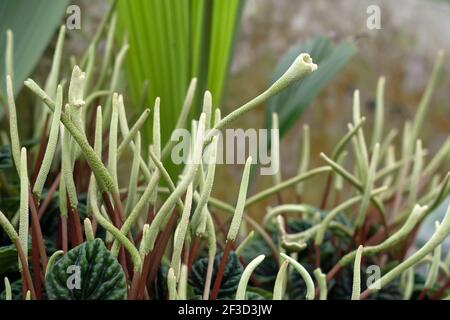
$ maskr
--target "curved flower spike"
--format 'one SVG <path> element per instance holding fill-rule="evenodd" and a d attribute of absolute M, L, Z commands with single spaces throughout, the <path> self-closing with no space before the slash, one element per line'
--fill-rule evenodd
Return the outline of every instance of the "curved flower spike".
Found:
<path fill-rule="evenodd" d="M 18 132 L 17 121 L 17 115 L 15 102 L 14 98 L 14 94 L 11 76 L 7 74 L 6 79 L 6 83 L 7 95 L 9 114 L 9 118 L 10 130 L 12 155 L 17 172 L 20 176 L 20 159 L 21 155 L 20 146 L 20 141 Z"/>
<path fill-rule="evenodd" d="M 41 194 L 46 180 L 53 160 L 56 148 L 60 126 L 60 120 L 62 111 L 63 97 L 62 86 L 58 84 L 56 96 L 55 112 L 54 112 L 47 145 L 43 160 L 35 183 L 33 187 L 33 193 L 39 198 Z"/>
<path fill-rule="evenodd" d="M 84 96 L 84 84 L 86 77 L 84 72 L 77 66 L 75 66 L 72 71 L 72 73 L 68 91 L 68 97 L 69 105 L 73 108 L 80 108 L 85 105 Z"/>
<path fill-rule="evenodd" d="M 29 183 L 27 169 L 27 157 L 26 148 L 21 148 L 20 169 L 20 191 L 19 226 L 19 241 L 24 253 L 28 252 L 28 242 L 29 220 Z M 25 261 L 28 261 L 28 255 L 25 255 Z M 22 271 L 20 259 L 19 260 L 19 265 Z"/>
<path fill-rule="evenodd" d="M 240 256 L 242 252 L 245 247 L 253 238 L 255 234 L 254 230 L 251 230 L 245 238 L 239 245 L 236 249 L 235 252 L 238 257 Z"/>
<path fill-rule="evenodd" d="M 233 241 L 236 239 L 241 223 L 244 211 L 247 192 L 249 180 L 251 166 L 252 160 L 251 156 L 247 158 L 241 182 L 240 187 L 238 198 L 235 210 L 230 226 L 227 236 L 227 241 Z"/>
<path fill-rule="evenodd" d="M 442 245 L 438 245 L 434 250 L 432 260 L 428 273 L 424 286 L 425 288 L 430 289 L 434 286 L 437 280 L 439 271 L 439 264 L 441 261 L 441 259 Z M 439 222 L 436 221 L 435 226 L 436 224 L 436 230 L 437 230 L 439 226 Z"/>
<path fill-rule="evenodd" d="M 328 292 L 326 280 L 326 275 L 322 272 L 320 268 L 316 268 L 313 272 L 314 275 L 318 284 L 320 292 L 319 299 L 322 300 L 326 300 Z"/>
<path fill-rule="evenodd" d="M 358 300 L 360 299 L 361 289 L 361 259 L 362 255 L 363 247 L 364 246 L 360 245 L 357 250 L 354 263 L 353 278 L 352 294 L 351 299 L 354 300 Z"/>
<path fill-rule="evenodd" d="M 286 277 L 286 273 L 289 262 L 288 260 L 284 260 L 280 267 L 276 277 L 276 280 L 274 285 L 273 296 L 273 300 L 281 300 L 283 299 L 286 283 L 287 278 Z"/>
<path fill-rule="evenodd" d="M 177 294 L 176 279 L 176 277 L 173 268 L 169 268 L 167 278 L 167 283 L 169 294 L 169 300 L 178 300 Z"/>
<path fill-rule="evenodd" d="M 244 270 L 240 280 L 238 286 L 235 299 L 238 300 L 245 300 L 246 292 L 247 285 L 251 275 L 260 263 L 264 260 L 265 256 L 266 255 L 260 255 L 255 258 L 248 264 Z"/>
<path fill-rule="evenodd" d="M 305 77 L 313 72 L 317 69 L 317 65 L 313 63 L 310 55 L 306 53 L 301 53 L 294 61 L 284 74 L 267 89 L 261 94 L 232 112 L 223 118 L 214 127 L 214 129 L 220 130 L 236 119 L 250 111 L 271 97 L 275 95 L 293 83 Z M 214 133 L 211 131 L 205 136 L 205 143 L 209 143 Z"/>
<path fill-rule="evenodd" d="M 6 41 L 5 60 L 6 74 L 10 76 L 12 79 L 14 76 L 14 67 L 13 60 L 14 44 L 14 40 L 13 33 L 9 28 L 6 32 Z"/>
<path fill-rule="evenodd" d="M 0 225 L 7 235 L 11 241 L 11 242 L 15 242 L 19 237 L 19 236 L 11 223 L 5 215 L 0 211 Z"/>
<path fill-rule="evenodd" d="M 315 295 L 315 288 L 314 283 L 311 277 L 308 272 L 299 262 L 287 255 L 281 252 L 281 256 L 291 263 L 298 272 L 305 282 L 306 284 L 307 289 L 306 298 L 308 300 L 313 300 Z"/>
<path fill-rule="evenodd" d="M 84 221 L 84 229 L 87 242 L 95 239 L 95 237 L 91 222 L 89 218 L 86 218 Z"/>
<path fill-rule="evenodd" d="M 51 255 L 48 261 L 47 267 L 45 271 L 45 276 L 47 276 L 48 272 L 52 269 L 58 258 L 59 257 L 65 253 L 63 250 L 57 250 Z"/>
<path fill-rule="evenodd" d="M 172 255 L 171 268 L 174 270 L 177 281 L 180 277 L 181 259 L 181 255 L 186 236 L 187 231 L 189 224 L 189 219 L 191 211 L 192 200 L 193 190 L 193 185 L 191 182 L 187 190 L 185 199 L 184 208 L 181 218 L 177 227 L 174 234 L 173 252 Z"/>
<path fill-rule="evenodd" d="M 370 291 L 374 290 L 378 290 L 382 288 L 398 276 L 404 271 L 419 262 L 428 254 L 441 244 L 444 240 L 450 233 L 450 205 L 447 210 L 446 214 L 440 225 L 436 231 L 429 240 L 421 248 L 408 258 L 396 266 L 378 280 L 373 283 L 366 291 L 366 295 L 370 293 Z"/>
<path fill-rule="evenodd" d="M 6 277 L 4 278 L 5 294 L 5 300 L 12 300 L 12 291 L 9 279 Z"/>

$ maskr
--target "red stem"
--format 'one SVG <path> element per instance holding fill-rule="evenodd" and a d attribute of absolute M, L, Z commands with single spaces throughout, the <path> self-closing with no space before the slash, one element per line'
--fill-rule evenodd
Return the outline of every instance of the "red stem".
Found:
<path fill-rule="evenodd" d="M 228 258 L 230 252 L 233 245 L 233 241 L 227 241 L 226 244 L 223 254 L 221 258 L 219 267 L 215 280 L 213 288 L 211 294 L 211 300 L 216 300 L 219 292 L 225 268 Z"/>

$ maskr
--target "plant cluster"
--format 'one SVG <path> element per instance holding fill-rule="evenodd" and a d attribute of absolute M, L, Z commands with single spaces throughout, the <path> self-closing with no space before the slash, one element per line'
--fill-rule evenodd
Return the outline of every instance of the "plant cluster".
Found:
<path fill-rule="evenodd" d="M 52 67 L 43 89 L 29 78 L 24 85 L 36 95 L 43 110 L 38 122 L 41 134 L 37 142 L 20 142 L 16 108 L 12 84 L 12 34 L 8 33 L 6 58 L 7 108 L 10 136 L 2 135 L 0 220 L 2 244 L 9 240 L 13 244 L 0 247 L 0 272 L 6 274 L 4 295 L 6 299 L 202 299 L 442 299 L 449 294 L 449 257 L 443 261 L 441 243 L 450 233 L 450 209 L 427 243 L 410 255 L 418 227 L 442 202 L 450 192 L 448 168 L 450 148 L 450 137 L 436 154 L 432 155 L 423 147 L 420 132 L 444 58 L 439 52 L 430 80 L 413 121 L 405 123 L 399 152 L 395 146 L 397 130 L 393 129 L 384 135 L 384 77 L 378 83 L 374 126 L 370 142 L 364 129 L 365 118 L 361 115 L 359 91 L 355 91 L 353 99 L 353 117 L 346 132 L 329 155 L 321 154 L 324 166 L 309 169 L 310 155 L 309 128 L 304 127 L 298 174 L 288 180 L 276 175 L 273 186 L 251 196 L 247 196 L 252 158 L 247 159 L 234 206 L 211 196 L 214 184 L 218 138 L 214 133 L 291 85 L 313 73 L 317 67 L 308 54 L 302 53 L 279 79 L 260 95 L 222 118 L 219 108 L 213 111 L 211 93 L 204 93 L 202 114 L 191 124 L 192 139 L 188 162 L 177 179 L 172 179 L 164 164 L 170 157 L 174 141 L 162 146 L 160 130 L 160 98 L 154 102 L 151 145 L 144 145 L 140 131 L 151 112 L 147 108 L 130 127 L 122 95 L 116 93 L 121 68 L 128 46 L 123 46 L 112 64 L 110 47 L 106 50 L 101 71 L 94 72 L 98 36 L 78 65 L 74 63 L 69 83 L 59 81 L 64 31 L 61 27 Z M 245 213 L 249 208 L 264 199 L 278 195 L 288 188 L 295 188 L 298 197 L 296 203 L 280 203 L 268 208 L 261 224 Z M 309 179 L 324 175 L 326 180 L 320 205 L 307 203 L 303 194 Z M 196 80 L 192 79 L 175 129 L 185 127 L 196 89 Z M 425 277 L 416 272 L 417 264 L 429 264 Z M 129 173 L 126 182 L 118 173 L 124 162 Z M 380 267 L 380 277 L 369 279 L 376 267 Z M 272 127 L 277 130 L 277 115 L 273 114 Z M 275 159 L 279 160 L 279 147 L 274 145 Z M 127 153 L 133 158 L 129 166 L 124 159 Z"/>

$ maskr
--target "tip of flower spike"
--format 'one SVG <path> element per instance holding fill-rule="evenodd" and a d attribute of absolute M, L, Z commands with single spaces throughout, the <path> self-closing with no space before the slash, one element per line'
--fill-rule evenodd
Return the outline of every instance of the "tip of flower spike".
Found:
<path fill-rule="evenodd" d="M 294 62 L 294 64 L 298 64 L 300 63 L 308 67 L 309 67 L 311 72 L 315 71 L 318 67 L 317 64 L 313 63 L 313 61 L 311 57 L 308 53 L 303 53 L 299 55 Z"/>

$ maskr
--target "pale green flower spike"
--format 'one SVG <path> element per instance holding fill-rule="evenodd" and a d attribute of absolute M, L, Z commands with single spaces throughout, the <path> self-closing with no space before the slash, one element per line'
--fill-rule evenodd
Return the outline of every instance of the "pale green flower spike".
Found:
<path fill-rule="evenodd" d="M 202 112 L 205 113 L 206 117 L 205 124 L 205 130 L 209 130 L 211 126 L 212 103 L 212 96 L 210 91 L 206 90 L 204 95 L 203 102 L 203 108 Z"/>
<path fill-rule="evenodd" d="M 274 285 L 273 294 L 273 300 L 282 300 L 285 292 L 287 277 L 287 269 L 289 265 L 289 261 L 288 260 L 284 260 L 280 267 L 276 277 L 276 280 Z"/>
<path fill-rule="evenodd" d="M 61 175 L 58 193 L 58 202 L 59 206 L 60 216 L 66 218 L 68 217 L 67 201 L 66 190 L 66 186 L 64 176 L 65 175 Z M 61 124 L 61 131 L 63 130 L 63 126 Z"/>
<path fill-rule="evenodd" d="M 130 231 L 132 227 L 141 213 L 146 204 L 148 204 L 154 189 L 156 188 L 160 173 L 158 169 L 153 175 L 151 179 L 144 191 L 143 195 L 139 199 L 126 219 L 121 229 L 120 230 L 121 234 L 125 237 Z M 117 239 L 113 244 L 111 249 L 111 253 L 115 256 L 119 254 L 120 245 Z M 143 243 L 145 250 L 145 255 L 148 254 L 147 247 L 145 243 Z"/>
<path fill-rule="evenodd" d="M 444 241 L 444 240 L 450 233 L 450 205 L 445 216 L 439 227 L 429 240 L 428 242 L 424 244 L 421 248 L 408 258 L 396 266 L 369 287 L 370 290 L 380 289 L 390 282 L 402 273 L 402 272 L 421 261 L 422 259 Z"/>
<path fill-rule="evenodd" d="M 437 152 L 425 168 L 424 171 L 424 175 L 429 175 L 436 171 L 436 170 L 448 156 L 450 153 L 450 136 L 439 149 Z"/>
<path fill-rule="evenodd" d="M 172 268 L 169 268 L 167 278 L 167 283 L 169 294 L 169 300 L 178 300 L 177 293 L 177 289 L 176 285 L 177 285 L 175 276 L 174 271 Z"/>
<path fill-rule="evenodd" d="M 59 130 L 60 126 L 60 119 L 62 110 L 63 98 L 63 94 L 62 87 L 60 84 L 57 89 L 56 97 L 56 101 L 55 112 L 54 112 L 47 145 L 43 160 L 35 183 L 33 187 L 33 192 L 39 199 L 41 194 L 51 166 L 54 156 L 58 139 Z"/>
<path fill-rule="evenodd" d="M 127 214 L 130 213 L 136 202 L 136 195 L 138 183 L 138 178 L 140 165 L 141 153 L 141 137 L 138 131 L 135 142 L 135 149 L 133 153 L 133 158 L 130 176 L 128 190 L 128 195 L 125 207 L 125 211 Z"/>
<path fill-rule="evenodd" d="M 390 145 L 387 150 L 386 156 L 385 159 L 385 168 L 388 170 L 392 169 L 395 165 L 395 147 L 392 145 Z M 387 174 L 385 178 L 384 179 L 382 184 L 388 187 L 391 186 L 392 182 L 393 182 L 394 176 L 393 174 Z M 377 180 L 378 176 L 379 175 L 374 179 Z M 381 172 L 382 171 L 378 172 L 381 173 Z"/>
<path fill-rule="evenodd" d="M 319 299 L 322 300 L 327 300 L 328 288 L 327 290 L 326 276 L 321 270 L 320 268 L 316 268 L 313 272 L 314 275 L 317 283 L 319 287 L 320 292 Z"/>
<path fill-rule="evenodd" d="M 315 239 L 315 245 L 319 245 L 322 244 L 326 231 L 331 222 L 336 216 L 336 215 L 350 207 L 363 199 L 363 196 L 359 195 L 361 196 L 356 196 L 349 199 L 345 201 L 336 207 L 327 214 L 320 224 Z M 372 190 L 370 196 L 372 197 L 386 191 L 387 187 L 382 187 Z"/>
<path fill-rule="evenodd" d="M 197 78 L 193 78 L 190 83 L 184 100 L 180 115 L 179 115 L 174 131 L 185 127 L 187 118 L 190 112 L 195 91 L 197 83 Z M 171 139 L 170 138 L 164 147 L 161 155 L 161 159 L 164 160 L 169 156 L 172 149 L 176 142 Z"/>
<path fill-rule="evenodd" d="M 210 151 L 208 163 L 208 167 L 205 181 L 202 189 L 200 193 L 200 197 L 195 210 L 193 214 L 191 219 L 193 228 L 198 228 L 202 219 L 203 219 L 202 215 L 206 214 L 205 208 L 212 191 L 215 175 L 216 162 L 217 158 L 218 136 L 215 136 L 211 145 L 209 145 Z"/>
<path fill-rule="evenodd" d="M 232 112 L 223 118 L 214 127 L 214 129 L 220 130 L 236 119 L 257 107 L 258 106 L 271 97 L 277 94 L 293 83 L 309 75 L 317 69 L 317 65 L 313 63 L 310 55 L 306 53 L 301 53 L 294 61 L 284 74 L 267 89 L 261 94 Z M 205 138 L 205 142 L 209 142 L 211 139 L 213 134 L 211 130 Z"/>
<path fill-rule="evenodd" d="M 358 130 L 356 139 L 358 147 L 359 152 L 362 158 L 362 167 L 366 172 L 368 167 L 369 159 L 367 148 L 362 128 Z M 356 125 L 361 120 L 360 103 L 360 94 L 359 90 L 355 90 L 354 92 L 353 101 L 353 125 Z"/>
<path fill-rule="evenodd" d="M 411 175 L 410 191 L 409 195 L 409 199 L 408 199 L 410 206 L 412 206 L 416 203 L 417 199 L 418 190 L 421 178 L 422 169 L 423 165 L 423 155 L 422 144 L 421 140 L 417 140 L 416 142 L 416 146 L 414 159 L 412 172 Z"/>
<path fill-rule="evenodd" d="M 207 227 L 208 243 L 208 262 L 206 275 L 205 280 L 205 285 L 203 293 L 203 300 L 208 300 L 209 296 L 210 289 L 212 277 L 214 261 L 217 249 L 215 230 L 214 224 L 212 218 L 210 214 L 208 214 L 207 219 L 207 224 L 206 229 Z"/>
<path fill-rule="evenodd" d="M 253 238 L 255 234 L 254 230 L 251 230 L 244 239 L 239 245 L 236 249 L 235 252 L 238 257 L 240 256 L 242 252 L 245 247 Z"/>
<path fill-rule="evenodd" d="M 309 126 L 305 124 L 303 127 L 303 135 L 301 153 L 301 160 L 300 160 L 297 174 L 300 175 L 306 172 L 308 168 L 309 164 L 310 156 L 310 133 Z M 299 183 L 296 187 L 296 193 L 300 196 L 303 192 L 303 183 Z"/>
<path fill-rule="evenodd" d="M 361 288 L 361 259 L 362 255 L 363 247 L 361 244 L 357 249 L 354 263 L 353 274 L 353 280 L 352 293 L 351 300 L 360 300 Z"/>
<path fill-rule="evenodd" d="M 72 208 L 76 208 L 78 204 L 77 192 L 73 177 L 73 163 L 71 157 L 70 143 L 71 139 L 70 134 L 65 128 L 61 126 L 62 144 L 61 150 L 62 154 L 62 162 L 61 166 L 62 176 L 64 176 L 64 182 L 65 188 L 67 192 L 69 200 L 69 203 Z M 65 197 L 65 193 L 59 196 Z M 68 106 L 66 104 L 66 111 Z"/>
<path fill-rule="evenodd" d="M 281 184 L 282 180 L 281 171 L 280 160 L 281 162 L 280 155 L 280 145 L 279 134 L 278 134 L 277 134 L 275 139 L 271 140 L 271 152 L 272 164 L 274 168 L 278 168 L 277 172 L 273 175 L 272 176 L 272 181 L 273 185 Z M 279 123 L 278 114 L 276 113 L 272 113 L 272 124 L 271 129 L 278 132 L 279 133 Z"/>
<path fill-rule="evenodd" d="M 160 117 L 160 99 L 158 96 L 155 101 L 154 110 L 153 125 L 152 136 L 153 134 L 152 141 L 152 147 L 154 154 L 159 161 L 161 158 L 161 140 Z M 157 193 L 157 188 L 154 188 L 154 190 L 150 199 L 150 203 L 156 204 L 158 192 Z M 158 179 L 157 186 L 159 182 L 159 180 Z"/>
<path fill-rule="evenodd" d="M 45 271 L 45 278 L 47 275 L 53 267 L 57 261 L 60 256 L 64 255 L 65 252 L 62 250 L 57 250 L 51 255 L 48 261 L 47 267 Z"/>
<path fill-rule="evenodd" d="M 430 265 L 428 273 L 425 284 L 424 285 L 425 288 L 430 289 L 434 286 L 437 280 L 439 271 L 439 265 L 441 261 L 441 259 L 442 245 L 438 245 L 434 250 L 433 255 L 432 262 Z M 439 222 L 436 221 L 435 226 L 436 224 L 436 231 L 439 227 Z"/>
<path fill-rule="evenodd" d="M 27 290 L 25 300 L 31 300 L 31 294 L 30 290 Z"/>
<path fill-rule="evenodd" d="M 129 146 L 134 153 L 134 147 L 133 139 L 148 117 L 150 110 L 146 109 L 138 120 L 133 126 L 131 131 L 128 126 L 125 108 L 123 100 L 119 95 L 119 121 L 121 133 L 124 138 L 118 149 L 118 159 L 122 155 L 123 151 Z M 141 155 L 140 165 L 143 172 L 147 181 L 150 181 L 151 177 L 150 171 L 145 161 Z"/>
<path fill-rule="evenodd" d="M 336 161 L 339 157 L 341 153 L 343 153 L 348 142 L 355 136 L 362 126 L 366 120 L 366 118 L 362 117 L 356 125 L 348 124 L 349 131 L 346 133 L 336 145 L 336 146 L 333 150 L 331 158 Z"/>
<path fill-rule="evenodd" d="M 102 126 L 102 107 L 98 105 L 96 112 L 96 120 L 94 138 L 94 151 L 98 158 L 101 159 L 102 149 L 102 139 L 103 139 L 102 135 L 103 131 Z M 90 203 L 90 199 L 91 189 L 95 186 L 96 190 L 98 188 L 97 183 L 95 179 L 94 173 L 91 173 L 90 180 L 88 188 L 87 198 L 86 203 L 89 204 Z M 90 205 L 87 205 L 86 208 L 88 215 L 92 214 Z"/>
<path fill-rule="evenodd" d="M 16 169 L 20 176 L 20 157 L 21 159 L 20 150 L 20 142 L 17 124 L 17 115 L 12 82 L 12 79 L 10 75 L 6 75 L 6 84 L 8 105 L 9 115 L 10 133 L 11 139 L 11 149 L 12 155 Z"/>
<path fill-rule="evenodd" d="M 203 146 L 203 141 L 205 129 L 205 120 L 206 116 L 203 112 L 200 117 L 193 153 L 187 170 L 179 183 L 163 204 L 153 220 L 149 230 L 147 238 L 142 240 L 146 242 L 145 248 L 147 249 L 146 255 L 152 250 L 161 225 L 167 217 L 172 211 L 177 202 L 181 196 L 186 190 L 195 177 L 201 161 Z"/>
<path fill-rule="evenodd" d="M 95 175 L 100 188 L 103 191 L 107 191 L 118 196 L 119 191 L 115 187 L 113 180 L 103 163 L 89 144 L 83 132 L 75 125 L 67 114 L 64 111 L 61 115 L 61 121 L 77 143 L 85 157 L 85 158 Z M 55 103 L 32 79 L 28 79 L 23 83 L 39 97 L 43 100 L 48 107 L 54 112 L 55 108 Z"/>
<path fill-rule="evenodd" d="M 288 260 L 299 273 L 302 278 L 306 284 L 307 289 L 306 298 L 308 300 L 313 300 L 315 295 L 315 288 L 314 283 L 311 277 L 306 269 L 297 261 L 291 257 L 283 253 L 280 253 L 281 256 L 287 260 Z"/>
<path fill-rule="evenodd" d="M 334 180 L 334 186 L 336 190 L 342 190 L 343 188 L 343 186 L 344 180 L 342 176 L 336 173 L 333 173 L 334 177 L 333 182 Z M 348 154 L 347 150 L 344 150 L 338 157 L 336 160 L 336 163 L 341 166 L 342 166 Z"/>
<path fill-rule="evenodd" d="M 331 166 L 334 171 L 340 175 L 347 181 L 352 184 L 355 188 L 361 192 L 364 192 L 364 188 L 361 182 L 354 176 L 347 171 L 340 165 L 326 156 L 324 153 L 320 153 L 320 157 L 329 165 Z M 376 208 L 384 215 L 385 211 L 383 206 L 381 202 L 377 199 L 373 197 L 371 197 L 371 201 Z"/>
<path fill-rule="evenodd" d="M 87 242 L 95 239 L 95 237 L 92 226 L 91 222 L 89 218 L 85 218 L 84 223 L 84 229 Z"/>
<path fill-rule="evenodd" d="M 322 166 L 324 167 L 319 167 L 308 171 L 303 174 L 296 176 L 286 180 L 279 184 L 270 188 L 264 190 L 248 198 L 245 204 L 246 208 L 263 199 L 277 193 L 278 192 L 297 184 L 302 181 L 306 180 L 315 176 L 322 173 L 331 172 L 332 168 L 328 166 Z"/>
<path fill-rule="evenodd" d="M 361 227 L 365 220 L 371 197 L 371 192 L 374 186 L 374 182 L 376 173 L 377 163 L 378 165 L 379 150 L 380 146 L 377 142 L 374 147 L 373 153 L 371 159 L 370 164 L 365 183 L 363 196 L 360 208 L 355 223 L 355 228 Z"/>
<path fill-rule="evenodd" d="M 411 134 L 411 138 L 410 142 L 413 143 L 418 137 L 419 132 L 424 120 L 426 113 L 428 109 L 431 98 L 437 84 L 442 68 L 444 57 L 444 52 L 442 50 L 438 52 L 429 81 L 420 102 L 415 115 L 412 127 Z"/>
<path fill-rule="evenodd" d="M 9 28 L 6 32 L 6 41 L 5 60 L 6 74 L 10 76 L 12 79 L 14 76 L 14 65 L 13 60 L 14 44 L 14 40 L 13 33 Z"/>
<path fill-rule="evenodd" d="M 404 281 L 405 284 L 403 294 L 403 300 L 410 300 L 413 293 L 414 287 L 414 268 L 412 267 L 408 269 L 402 274 L 402 278 L 406 278 Z"/>
<path fill-rule="evenodd" d="M 174 271 L 177 279 L 178 280 L 180 276 L 181 260 L 181 256 L 189 224 L 189 219 L 191 211 L 193 190 L 193 185 L 194 184 L 190 183 L 187 189 L 184 206 L 184 209 L 182 213 L 181 218 L 176 229 L 174 234 L 173 247 L 172 258 L 171 263 L 171 267 Z"/>
<path fill-rule="evenodd" d="M 50 97 L 54 98 L 56 97 L 58 82 L 58 78 L 60 74 L 60 69 L 62 53 L 64 44 L 64 40 L 66 31 L 66 26 L 62 25 L 59 30 L 58 36 L 53 57 L 52 64 L 51 68 L 44 87 L 45 91 Z M 45 108 L 42 110 L 46 110 Z"/>
<path fill-rule="evenodd" d="M 6 216 L 0 211 L 0 225 L 7 235 L 10 238 L 11 242 L 15 242 L 19 237 L 13 226 Z"/>
<path fill-rule="evenodd" d="M 183 264 L 181 267 L 180 276 L 178 287 L 178 291 L 177 292 L 179 301 L 180 300 L 186 300 L 187 298 L 187 291 L 188 273 L 188 269 L 187 265 Z"/>
<path fill-rule="evenodd" d="M 12 300 L 12 292 L 10 282 L 8 278 L 6 277 L 4 278 L 5 292 L 5 300 L 9 300 L 8 301 Z"/>
<path fill-rule="evenodd" d="M 238 198 L 234 213 L 229 229 L 227 236 L 227 241 L 235 241 L 242 221 L 245 205 L 249 180 L 250 172 L 252 162 L 252 158 L 250 155 L 247 159 L 242 177 L 239 191 Z"/>
<path fill-rule="evenodd" d="M 393 234 L 387 239 L 381 243 L 373 246 L 368 246 L 364 247 L 362 255 L 365 256 L 370 256 L 380 252 L 386 251 L 405 239 L 413 230 L 418 222 L 422 220 L 425 216 L 429 209 L 427 206 L 416 205 L 409 216 L 407 220 L 401 228 Z M 346 265 L 355 259 L 356 251 L 352 251 L 340 259 L 339 263 L 342 267 Z"/>
<path fill-rule="evenodd" d="M 145 257 L 145 242 L 143 241 L 141 241 L 139 249 L 139 253 L 141 257 L 141 259 L 142 261 Z M 142 231 L 142 239 L 146 238 L 149 228 L 149 224 L 144 224 Z"/>
<path fill-rule="evenodd" d="M 29 185 L 27 163 L 27 152 L 26 148 L 21 148 L 20 167 L 20 201 L 19 210 L 20 214 L 19 227 L 19 242 L 24 252 L 28 252 L 28 242 L 29 220 Z M 23 269 L 19 258 L 19 265 L 21 270 Z M 28 261 L 28 255 L 25 255 L 25 261 Z"/>
<path fill-rule="evenodd" d="M 246 267 L 243 272 L 240 280 L 238 286 L 235 298 L 237 300 L 246 300 L 246 291 L 247 285 L 251 275 L 253 272 L 264 259 L 266 255 L 259 255 L 250 262 Z"/>
<path fill-rule="evenodd" d="M 83 134 L 85 130 L 84 125 L 82 119 L 82 107 L 85 106 L 84 95 L 84 87 L 86 76 L 77 65 L 73 69 L 69 86 L 68 93 L 69 111 L 68 113 L 72 121 Z"/>
<path fill-rule="evenodd" d="M 110 222 L 104 217 L 98 208 L 96 190 L 95 186 L 91 191 L 90 204 L 92 210 L 97 221 L 103 228 L 114 236 L 117 239 L 115 240 L 120 242 L 130 254 L 133 264 L 134 268 L 133 268 L 135 272 L 140 272 L 142 263 L 140 254 L 136 248 L 126 236 L 122 234 L 120 230 L 119 230 Z"/>
<path fill-rule="evenodd" d="M 175 185 L 170 176 L 170 175 L 164 167 L 162 161 L 158 160 L 156 156 L 152 150 L 149 150 L 149 156 L 155 166 L 156 166 L 158 174 L 162 177 L 167 184 L 169 191 L 172 192 L 176 189 Z M 183 203 L 180 198 L 179 200 L 178 198 L 177 204 L 181 212 L 182 212 L 184 207 Z M 156 176 L 154 181 L 158 181 Z M 155 184 L 158 182 L 154 182 Z"/>
<path fill-rule="evenodd" d="M 120 50 L 116 57 L 112 74 L 109 88 L 110 92 L 113 92 L 117 90 L 117 86 L 119 78 L 119 77 L 126 54 L 129 48 L 128 44 L 125 44 Z M 108 96 L 105 106 L 106 106 L 104 118 L 105 121 L 109 121 L 111 110 L 111 96 Z"/>
<path fill-rule="evenodd" d="M 384 97 L 385 81 L 385 77 L 383 76 L 378 79 L 376 95 L 375 116 L 371 145 L 371 149 L 375 148 L 375 144 L 381 142 L 382 132 L 383 132 L 384 112 Z"/>
<path fill-rule="evenodd" d="M 119 158 L 135 137 L 147 119 L 150 113 L 150 109 L 145 109 L 141 115 L 132 127 L 132 128 L 125 133 L 122 124 L 121 125 L 121 130 L 122 134 L 124 137 L 122 141 L 119 145 L 117 153 Z M 121 110 L 123 105 L 119 103 L 119 122 L 122 123 L 122 121 L 126 121 L 126 117 L 122 114 Z"/>
<path fill-rule="evenodd" d="M 109 131 L 108 157 L 108 169 L 112 178 L 116 188 L 118 188 L 117 165 L 117 152 L 118 118 L 118 103 L 119 95 L 114 92 L 112 100 L 112 112 Z"/>

